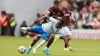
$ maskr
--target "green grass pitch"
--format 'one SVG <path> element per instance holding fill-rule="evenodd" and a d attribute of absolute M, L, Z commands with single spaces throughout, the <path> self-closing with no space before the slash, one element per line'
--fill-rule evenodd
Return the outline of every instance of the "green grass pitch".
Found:
<path fill-rule="evenodd" d="M 50 56 L 100 56 L 100 40 L 85 40 L 77 39 L 79 40 L 75 39 L 73 39 L 70 41 L 71 47 L 76 51 L 74 52 L 66 52 L 62 49 L 64 49 L 64 44 L 63 40 L 57 40 L 57 42 L 51 45 L 51 48 L 50 46 L 49 51 L 52 55 Z M 18 51 L 18 47 L 21 46 L 25 46 L 27 49 L 29 47 L 33 39 L 34 38 L 30 38 L 18 37 L 7 37 L 9 36 L 1 37 L 0 35 L 0 56 L 42 56 L 46 56 L 42 51 L 45 46 L 45 45 L 38 49 L 36 55 L 33 54 L 32 51 L 31 51 L 29 55 L 24 54 L 20 54 Z M 39 42 L 35 45 L 36 46 Z"/>

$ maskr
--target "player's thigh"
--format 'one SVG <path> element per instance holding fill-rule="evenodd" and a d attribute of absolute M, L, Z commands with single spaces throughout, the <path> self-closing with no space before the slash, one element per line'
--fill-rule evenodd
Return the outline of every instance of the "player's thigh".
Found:
<path fill-rule="evenodd" d="M 41 36 L 38 36 L 34 37 L 34 40 L 38 40 L 42 37 Z"/>
<path fill-rule="evenodd" d="M 71 40 L 71 35 L 67 35 L 64 37 L 68 40 Z"/>
<path fill-rule="evenodd" d="M 31 31 L 37 33 L 38 34 L 42 34 L 40 33 L 44 30 L 42 30 L 42 26 L 34 26 L 30 28 Z"/>
<path fill-rule="evenodd" d="M 46 33 L 42 33 L 44 34 L 41 34 L 42 39 L 46 40 L 47 42 L 50 36 L 50 34 Z"/>
<path fill-rule="evenodd" d="M 71 40 L 71 36 L 69 35 L 67 35 L 65 36 L 58 37 L 61 39 L 66 40 Z"/>

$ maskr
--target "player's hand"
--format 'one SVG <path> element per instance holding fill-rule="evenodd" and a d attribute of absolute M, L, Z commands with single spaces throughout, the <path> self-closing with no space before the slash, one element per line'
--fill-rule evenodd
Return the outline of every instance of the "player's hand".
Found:
<path fill-rule="evenodd" d="M 23 32 L 25 34 L 28 32 L 24 30 L 21 30 L 21 32 Z"/>

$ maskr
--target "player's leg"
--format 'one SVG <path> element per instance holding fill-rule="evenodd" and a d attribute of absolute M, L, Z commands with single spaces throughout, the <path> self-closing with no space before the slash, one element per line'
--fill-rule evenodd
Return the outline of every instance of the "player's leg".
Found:
<path fill-rule="evenodd" d="M 39 48 L 47 42 L 49 38 L 50 34 L 44 32 L 41 36 L 42 36 L 43 40 L 33 49 L 33 53 L 35 54 L 37 49 Z"/>
<path fill-rule="evenodd" d="M 40 36 L 36 36 L 38 37 L 34 37 L 36 38 L 32 41 L 31 46 L 32 48 L 41 37 Z"/>
<path fill-rule="evenodd" d="M 34 26 L 32 27 L 21 27 L 21 31 L 24 32 L 26 31 L 27 33 L 28 31 L 33 32 L 39 34 L 41 34 L 42 26 Z"/>
<path fill-rule="evenodd" d="M 40 36 L 37 36 L 32 42 L 30 47 L 26 50 L 26 54 L 29 54 L 32 48 L 40 38 Z"/>
<path fill-rule="evenodd" d="M 64 40 L 65 44 L 65 48 L 69 47 L 69 43 L 70 37 L 68 34 L 67 36 L 63 36 L 59 38 L 63 40 Z"/>
<path fill-rule="evenodd" d="M 45 53 L 48 55 L 50 55 L 49 51 L 48 50 L 48 49 L 51 45 L 53 42 L 54 38 L 54 34 L 52 34 L 49 39 L 47 44 L 43 51 Z"/>
<path fill-rule="evenodd" d="M 68 37 L 67 35 L 65 39 L 67 39 L 68 42 L 68 44 L 71 39 L 71 36 L 68 35 Z M 65 48 L 69 47 L 71 47 L 66 44 L 66 40 L 65 43 Z"/>
<path fill-rule="evenodd" d="M 44 50 L 42 51 L 48 55 L 49 53 L 48 49 L 51 45 L 53 42 L 55 38 L 55 34 L 52 34 L 48 41 L 48 42 Z M 67 43 L 66 39 L 62 37 L 61 39 L 65 39 L 63 40 Z M 58 39 L 58 36 L 57 37 Z"/>
<path fill-rule="evenodd" d="M 53 42 L 54 38 L 54 34 L 52 34 L 49 39 L 48 42 L 49 43 L 45 46 L 48 48 L 50 47 Z"/>
<path fill-rule="evenodd" d="M 70 46 L 69 42 L 71 38 L 71 36 L 69 35 L 65 36 L 60 37 L 60 39 L 63 39 L 65 43 L 65 45 L 64 48 L 65 46 L 64 50 L 67 51 L 73 51 Z"/>
<path fill-rule="evenodd" d="M 68 42 L 69 45 L 68 46 L 65 42 L 65 48 L 64 48 L 66 52 L 67 47 L 69 51 L 73 51 L 73 50 L 70 46 L 69 41 L 71 40 L 71 36 L 69 34 L 66 38 Z"/>
<path fill-rule="evenodd" d="M 71 38 L 71 32 L 70 30 L 67 26 L 63 28 L 62 31 L 62 35 L 61 33 L 62 37 L 59 37 L 63 39 L 65 43 L 65 47 L 64 50 L 68 51 L 66 50 L 73 51 L 70 46 L 69 40 L 70 42 Z M 63 29 L 64 29 L 64 30 L 63 31 Z"/>
<path fill-rule="evenodd" d="M 27 30 L 34 32 L 38 34 L 42 34 L 42 30 L 43 31 L 41 26 L 33 26 L 35 27 L 27 28 Z M 28 53 L 30 52 L 32 48 L 40 38 L 40 36 L 39 36 L 35 39 L 34 39 L 30 47 L 26 50 L 26 54 L 30 54 Z"/>
<path fill-rule="evenodd" d="M 42 40 L 33 50 L 33 54 L 36 54 L 36 50 L 42 46 L 47 42 L 46 40 Z"/>

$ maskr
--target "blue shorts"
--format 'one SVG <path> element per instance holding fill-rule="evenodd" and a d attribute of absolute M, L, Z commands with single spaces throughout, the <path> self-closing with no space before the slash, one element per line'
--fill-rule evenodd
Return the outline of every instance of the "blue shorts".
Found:
<path fill-rule="evenodd" d="M 43 39 L 47 41 L 48 41 L 48 40 L 50 36 L 50 34 L 43 31 L 42 26 L 35 26 L 31 27 L 30 31 L 34 32 L 35 33 L 40 34 Z"/>

